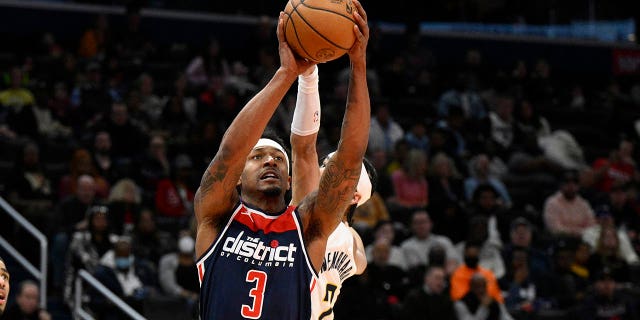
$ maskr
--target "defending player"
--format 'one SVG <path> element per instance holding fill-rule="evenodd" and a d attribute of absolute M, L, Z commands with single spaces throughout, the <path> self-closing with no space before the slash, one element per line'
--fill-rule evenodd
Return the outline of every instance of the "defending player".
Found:
<path fill-rule="evenodd" d="M 312 315 L 311 320 L 329 320 L 334 318 L 333 307 L 339 295 L 343 281 L 352 276 L 362 274 L 367 266 L 367 260 L 364 246 L 360 237 L 354 229 L 350 227 L 352 217 L 356 207 L 362 205 L 370 198 L 377 179 L 375 168 L 364 158 L 359 180 L 351 202 L 343 216 L 343 220 L 330 235 L 319 276 L 318 284 L 312 294 Z M 317 135 L 320 125 L 320 100 L 318 86 L 319 78 L 317 65 L 298 77 L 298 90 L 295 110 L 291 126 L 292 166 L 292 205 L 296 205 L 303 196 L 317 188 L 319 178 L 333 153 L 327 156 L 318 171 L 318 160 L 316 148 Z"/>

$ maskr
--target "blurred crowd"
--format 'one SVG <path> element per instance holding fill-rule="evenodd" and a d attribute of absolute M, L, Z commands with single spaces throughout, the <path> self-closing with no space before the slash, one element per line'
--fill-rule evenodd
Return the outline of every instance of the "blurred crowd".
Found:
<path fill-rule="evenodd" d="M 637 319 L 640 276 L 640 177 L 637 166 L 640 131 L 640 77 L 591 79 L 569 74 L 557 74 L 543 56 L 535 61 L 520 60 L 508 69 L 488 65 L 481 50 L 469 50 L 455 66 L 441 64 L 417 33 L 407 32 L 393 51 L 385 50 L 386 35 L 375 28 L 370 41 L 369 84 L 373 102 L 368 156 L 380 174 L 376 192 L 355 214 L 354 226 L 363 237 L 370 263 L 364 274 L 346 281 L 335 311 L 336 319 L 536 319 L 544 317 L 592 319 Z M 150 41 L 138 11 L 128 11 L 125 25 L 112 26 L 107 15 L 100 15 L 73 45 L 60 44 L 53 33 L 43 32 L 42 39 L 4 67 L 0 87 L 0 192 L 4 198 L 49 238 L 50 296 L 73 308 L 76 270 L 86 269 L 129 304 L 155 320 L 164 305 L 172 318 L 197 318 L 198 282 L 195 268 L 193 198 L 201 176 L 217 149 L 223 132 L 238 111 L 278 67 L 274 25 L 257 25 L 252 49 L 241 56 L 225 52 L 225 44 L 212 37 L 195 49 L 177 45 L 164 47 Z M 336 147 L 347 88 L 347 67 L 338 61 L 320 65 L 322 116 L 318 147 L 321 158 Z M 270 124 L 287 139 L 295 102 L 295 87 L 286 97 Z M 89 289 L 81 299 L 99 319 L 118 318 L 104 298 Z M 17 226 L 0 231 L 33 262 L 38 260 L 33 243 L 22 240 L 26 232 Z"/>

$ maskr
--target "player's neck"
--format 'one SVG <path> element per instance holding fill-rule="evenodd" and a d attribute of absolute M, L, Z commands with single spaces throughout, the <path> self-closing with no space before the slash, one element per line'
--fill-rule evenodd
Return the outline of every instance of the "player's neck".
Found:
<path fill-rule="evenodd" d="M 263 195 L 255 195 L 243 196 L 243 201 L 249 206 L 253 208 L 258 209 L 266 213 L 275 214 L 283 212 L 287 206 L 282 195 Z"/>

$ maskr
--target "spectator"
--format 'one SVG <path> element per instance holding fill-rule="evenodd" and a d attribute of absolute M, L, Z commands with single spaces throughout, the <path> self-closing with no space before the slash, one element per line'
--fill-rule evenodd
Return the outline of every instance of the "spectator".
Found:
<path fill-rule="evenodd" d="M 506 161 L 514 150 L 514 144 L 516 140 L 517 132 L 517 128 L 513 114 L 514 104 L 514 99 L 509 93 L 499 92 L 495 98 L 493 111 L 491 111 L 485 121 L 485 134 L 496 147 L 497 155 L 501 158 Z"/>
<path fill-rule="evenodd" d="M 452 159 L 444 153 L 438 153 L 431 158 L 431 163 L 428 174 L 429 198 L 429 207 L 431 211 L 441 211 L 451 203 L 460 204 L 464 201 L 463 186 L 463 181 Z"/>
<path fill-rule="evenodd" d="M 16 165 L 9 179 L 11 182 L 9 186 L 8 199 L 10 203 L 41 231 L 48 232 L 49 209 L 53 208 L 54 203 L 53 190 L 51 186 L 52 180 L 48 173 L 44 171 L 41 160 L 39 146 L 34 142 L 27 142 L 23 147 L 20 156 L 16 161 Z"/>
<path fill-rule="evenodd" d="M 199 283 L 195 261 L 195 241 L 190 235 L 182 235 L 178 241 L 178 251 L 166 254 L 159 260 L 159 282 L 164 292 L 174 298 L 178 298 L 185 303 L 188 312 L 197 318 L 199 291 Z"/>
<path fill-rule="evenodd" d="M 503 242 L 507 241 L 506 237 L 509 232 L 509 224 L 514 217 L 512 211 L 504 207 L 498 200 L 498 192 L 490 185 L 484 184 L 477 187 L 473 195 L 472 202 L 469 206 L 469 216 L 482 216 L 487 219 L 488 237 L 494 245 L 501 247 Z"/>
<path fill-rule="evenodd" d="M 378 150 L 384 150 L 389 153 L 393 151 L 394 146 L 397 141 L 404 137 L 404 129 L 391 117 L 389 104 L 385 103 L 378 103 L 375 113 L 371 120 L 368 149 L 370 152 Z"/>
<path fill-rule="evenodd" d="M 52 320 L 51 314 L 39 306 L 40 292 L 38 284 L 36 282 L 29 280 L 24 280 L 18 285 L 18 289 L 16 297 L 16 303 L 7 309 L 3 316 L 3 319 L 8 320 Z"/>
<path fill-rule="evenodd" d="M 491 173 L 490 168 L 490 159 L 486 153 L 480 153 L 470 160 L 469 170 L 470 176 L 464 180 L 465 197 L 467 201 L 471 201 L 475 190 L 480 184 L 489 184 L 495 189 L 499 196 L 499 200 L 500 204 L 507 208 L 512 206 L 511 198 L 505 184 L 496 176 Z"/>
<path fill-rule="evenodd" d="M 576 238 L 580 238 L 586 229 L 595 224 L 595 219 L 593 211 L 589 203 L 578 194 L 578 176 L 576 171 L 571 170 L 564 173 L 559 191 L 548 197 L 545 202 L 543 211 L 545 226 L 550 233 L 557 236 L 567 236 Z"/>
<path fill-rule="evenodd" d="M 65 279 L 64 298 L 70 306 L 73 306 L 73 295 L 75 275 L 76 271 L 80 269 L 84 269 L 91 273 L 95 271 L 99 264 L 101 259 L 107 251 L 111 250 L 118 239 L 118 236 L 110 232 L 109 219 L 108 215 L 109 211 L 108 207 L 103 205 L 95 205 L 89 208 L 87 215 L 88 225 L 87 230 L 81 231 L 76 231 L 73 235 L 69 248 L 65 265 L 65 271 L 66 275 Z"/>
<path fill-rule="evenodd" d="M 69 164 L 69 172 L 61 177 L 60 181 L 58 183 L 58 198 L 63 199 L 75 193 L 77 188 L 77 178 L 82 175 L 89 175 L 94 178 L 95 188 L 95 196 L 99 199 L 103 200 L 108 197 L 110 186 L 108 182 L 103 176 L 99 175 L 92 159 L 92 155 L 88 149 L 80 148 L 73 151 Z"/>
<path fill-rule="evenodd" d="M 603 192 L 608 192 L 615 183 L 627 183 L 634 180 L 637 175 L 637 167 L 633 157 L 634 143 L 628 139 L 622 139 L 616 149 L 610 151 L 608 158 L 602 157 L 595 160 L 592 167 L 595 172 L 598 189 Z"/>
<path fill-rule="evenodd" d="M 164 227 L 168 230 L 176 231 L 175 228 L 186 228 L 188 219 L 193 215 L 193 203 L 195 191 L 192 188 L 192 161 L 186 154 L 179 154 L 174 160 L 171 177 L 159 181 L 156 191 L 155 198 L 155 204 Z"/>
<path fill-rule="evenodd" d="M 405 261 L 408 269 L 416 267 L 429 265 L 428 257 L 431 249 L 435 246 L 440 246 L 444 248 L 448 259 L 446 262 L 446 269 L 448 272 L 456 267 L 459 262 L 459 258 L 451 241 L 446 237 L 430 233 L 433 227 L 432 222 L 428 213 L 423 210 L 418 210 L 413 213 L 411 223 L 412 237 L 402 242 L 401 247 L 404 254 Z"/>
<path fill-rule="evenodd" d="M 94 272 L 95 277 L 110 290 L 139 312 L 143 312 L 143 306 L 144 300 L 156 292 L 157 276 L 152 268 L 147 262 L 138 260 L 132 252 L 130 239 L 127 237 L 122 237 L 115 243 L 114 248 L 105 253 L 100 260 L 100 264 Z M 110 319 L 114 316 L 111 305 L 99 295 L 95 295 L 91 297 L 90 304 L 94 312 L 102 319 Z"/>
<path fill-rule="evenodd" d="M 410 127 L 410 130 L 405 134 L 404 139 L 408 142 L 410 149 L 417 149 L 422 151 L 426 154 L 430 153 L 429 152 L 429 139 L 428 137 L 425 123 L 421 120 L 414 120 Z"/>
<path fill-rule="evenodd" d="M 470 278 L 470 290 L 461 299 L 456 301 L 454 305 L 457 317 L 461 320 L 511 320 L 513 318 L 506 309 L 503 303 L 492 296 L 488 290 L 488 282 L 483 274 L 477 273 Z"/>
<path fill-rule="evenodd" d="M 375 296 L 376 300 L 375 306 L 378 316 L 387 319 L 391 317 L 400 302 L 404 297 L 407 287 L 407 274 L 401 269 L 395 266 L 389 264 L 390 250 L 391 244 L 383 238 L 375 242 L 372 252 L 373 260 L 368 265 L 365 272 L 370 288 L 369 292 Z"/>
<path fill-rule="evenodd" d="M 143 73 L 138 78 L 136 82 L 137 89 L 139 90 L 140 96 L 141 109 L 146 115 L 150 121 L 151 128 L 157 128 L 162 112 L 163 107 L 166 103 L 165 99 L 161 98 L 155 93 L 154 78 L 148 73 Z"/>
<path fill-rule="evenodd" d="M 154 212 L 147 208 L 143 208 L 138 216 L 136 216 L 135 225 L 132 234 L 132 243 L 133 251 L 136 257 L 141 260 L 145 260 L 150 262 L 154 265 L 157 265 L 162 256 L 173 250 L 175 240 L 171 234 L 165 231 L 159 230 L 156 225 Z"/>
<path fill-rule="evenodd" d="M 119 175 L 122 174 L 120 167 L 119 169 L 119 164 L 112 154 L 112 144 L 110 134 L 106 131 L 97 131 L 94 136 L 92 152 L 93 160 L 93 165 L 96 169 L 97 174 L 105 178 L 110 185 L 115 183 Z"/>
<path fill-rule="evenodd" d="M 464 262 L 457 267 L 453 273 L 450 280 L 451 286 L 450 292 L 452 300 L 456 301 L 461 299 L 469 293 L 471 288 L 470 286 L 472 277 L 477 273 L 480 273 L 485 279 L 487 287 L 486 289 L 491 298 L 503 304 L 504 300 L 497 281 L 495 275 L 489 270 L 479 266 L 479 259 L 481 244 L 469 242 L 464 245 Z"/>
<path fill-rule="evenodd" d="M 447 278 L 444 269 L 440 267 L 429 267 L 424 278 L 424 283 L 422 287 L 411 290 L 404 299 L 402 307 L 403 311 L 402 319 L 410 320 L 427 319 L 435 319 L 452 320 L 457 319 L 453 308 L 453 304 L 447 292 Z"/>
<path fill-rule="evenodd" d="M 109 114 L 92 128 L 96 132 L 102 130 L 106 131 L 110 134 L 112 141 L 112 152 L 114 157 L 118 158 L 122 158 L 130 160 L 135 160 L 134 158 L 147 142 L 147 134 L 141 130 L 139 126 L 135 124 L 129 116 L 127 106 L 121 102 L 116 102 L 111 105 Z"/>
<path fill-rule="evenodd" d="M 129 234 L 134 227 L 134 222 L 139 215 L 142 209 L 142 197 L 140 189 L 132 179 L 124 178 L 117 181 L 113 186 L 107 200 L 110 211 L 110 216 L 112 228 L 112 231 L 120 235 Z"/>
<path fill-rule="evenodd" d="M 145 191 L 150 191 L 153 197 L 155 195 L 155 191 L 160 180 L 168 178 L 170 174 L 171 166 L 168 158 L 168 154 L 165 137 L 160 134 L 153 134 L 145 153 L 142 155 L 140 163 L 140 184 Z"/>
<path fill-rule="evenodd" d="M 507 271 L 504 276 L 499 279 L 499 284 L 502 290 L 507 292 L 505 300 L 505 306 L 508 311 L 517 318 L 521 318 L 526 319 L 533 318 L 536 305 L 536 285 L 529 268 L 529 259 L 527 250 L 524 248 L 513 248 L 511 256 L 511 260 L 507 261 L 508 265 Z"/>
<path fill-rule="evenodd" d="M 638 315 L 637 306 L 617 288 L 617 282 L 610 269 L 604 268 L 598 272 L 594 285 L 594 290 L 587 297 L 581 305 L 578 313 L 581 319 L 590 320 L 597 320 L 622 319 L 635 320 L 639 319 Z"/>
<path fill-rule="evenodd" d="M 353 226 L 359 233 L 364 234 L 369 233 L 374 230 L 379 222 L 390 220 L 390 216 L 385 202 L 381 195 L 375 190 L 368 201 L 356 208 L 353 217 Z"/>
<path fill-rule="evenodd" d="M 108 18 L 106 14 L 99 14 L 96 18 L 94 26 L 85 30 L 79 41 L 78 56 L 88 59 L 94 59 L 101 60 L 105 59 L 107 54 L 112 50 L 112 35 L 109 26 Z"/>
<path fill-rule="evenodd" d="M 87 125 L 91 125 L 101 117 L 106 116 L 112 99 L 105 88 L 102 77 L 102 69 L 99 63 L 92 61 L 85 66 L 85 77 L 72 89 L 71 96 L 71 105 L 74 113 L 72 117 L 73 121 L 71 125 L 76 131 L 80 132 L 85 129 Z"/>
<path fill-rule="evenodd" d="M 476 89 L 473 84 L 473 78 L 468 75 L 462 74 L 458 76 L 458 77 L 454 86 L 446 91 L 440 96 L 437 107 L 439 117 L 447 117 L 451 108 L 461 108 L 465 119 L 481 120 L 487 116 L 486 110 L 482 99 L 475 89 Z"/>
<path fill-rule="evenodd" d="M 404 161 L 402 169 L 395 171 L 391 176 L 394 191 L 394 195 L 387 200 L 393 220 L 402 222 L 406 224 L 409 221 L 408 216 L 411 211 L 418 208 L 425 208 L 429 202 L 428 191 L 428 183 L 425 175 L 427 167 L 426 156 L 422 151 L 416 150 L 410 150 L 407 159 Z"/>
<path fill-rule="evenodd" d="M 23 71 L 19 66 L 15 66 L 10 69 L 9 77 L 10 75 L 10 87 L 0 92 L 0 105 L 9 108 L 14 112 L 19 112 L 22 107 L 35 104 L 35 97 L 31 91 L 23 86 L 24 84 Z"/>
<path fill-rule="evenodd" d="M 628 282 L 631 280 L 628 259 L 637 265 L 638 263 L 638 257 L 633 250 L 626 252 L 630 255 L 626 257 L 621 254 L 621 242 L 619 236 L 620 232 L 614 226 L 609 223 L 605 223 L 601 225 L 597 241 L 593 246 L 595 250 L 587 263 L 590 275 L 596 275 L 598 270 L 605 268 L 609 268 L 612 274 L 617 282 Z"/>
<path fill-rule="evenodd" d="M 502 243 L 499 238 L 499 235 L 491 236 L 491 233 L 489 225 L 489 220 L 486 216 L 480 215 L 472 215 L 468 221 L 468 234 L 466 240 L 459 243 L 455 246 L 459 255 L 464 255 L 464 251 L 467 243 L 476 243 L 480 244 L 480 248 L 478 266 L 486 269 L 492 272 L 496 279 L 500 279 L 506 273 L 505 264 L 501 256 Z"/>
<path fill-rule="evenodd" d="M 596 210 L 597 223 L 584 231 L 582 238 L 594 251 L 597 251 L 601 245 L 610 246 L 614 246 L 614 242 L 616 242 L 616 251 L 609 253 L 620 258 L 630 265 L 636 265 L 640 264 L 640 260 L 632 245 L 631 241 L 624 229 L 616 226 L 615 219 L 607 206 L 603 205 Z M 605 245 L 604 239 L 599 238 L 603 235 L 610 237 Z M 604 232 L 604 229 L 610 229 L 614 233 L 609 235 L 609 231 Z"/>
<path fill-rule="evenodd" d="M 514 257 L 512 257 L 514 250 L 525 250 L 527 255 L 528 269 L 533 279 L 537 279 L 551 271 L 551 262 L 546 252 L 534 245 L 533 238 L 534 227 L 525 217 L 518 217 L 512 221 L 509 234 L 509 240 L 504 247 L 502 251 L 503 261 L 512 261 Z"/>
<path fill-rule="evenodd" d="M 53 292 L 61 292 L 64 275 L 65 259 L 67 255 L 70 239 L 75 232 L 87 230 L 88 225 L 87 214 L 90 207 L 98 204 L 95 198 L 95 180 L 89 175 L 82 175 L 78 177 L 77 186 L 75 194 L 64 199 L 57 204 L 52 223 L 53 234 L 51 247 L 52 273 L 52 285 L 56 290 Z"/>
<path fill-rule="evenodd" d="M 403 270 L 407 269 L 403 252 L 401 248 L 395 245 L 395 235 L 396 231 L 393 222 L 389 220 L 382 220 L 377 223 L 374 232 L 374 237 L 372 243 L 365 248 L 366 255 L 370 264 L 373 260 L 373 250 L 377 241 L 384 240 L 390 245 L 389 250 L 389 255 L 388 264 L 399 268 Z"/>

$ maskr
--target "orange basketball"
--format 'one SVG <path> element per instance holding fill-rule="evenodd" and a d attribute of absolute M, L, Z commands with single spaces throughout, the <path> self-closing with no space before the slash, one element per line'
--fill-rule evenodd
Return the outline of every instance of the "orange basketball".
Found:
<path fill-rule="evenodd" d="M 285 8 L 285 39 L 294 52 L 301 57 L 320 63 L 334 60 L 347 53 L 355 41 L 355 36 L 353 30 L 355 23 L 352 14 L 355 8 L 351 0 L 289 0 Z"/>

